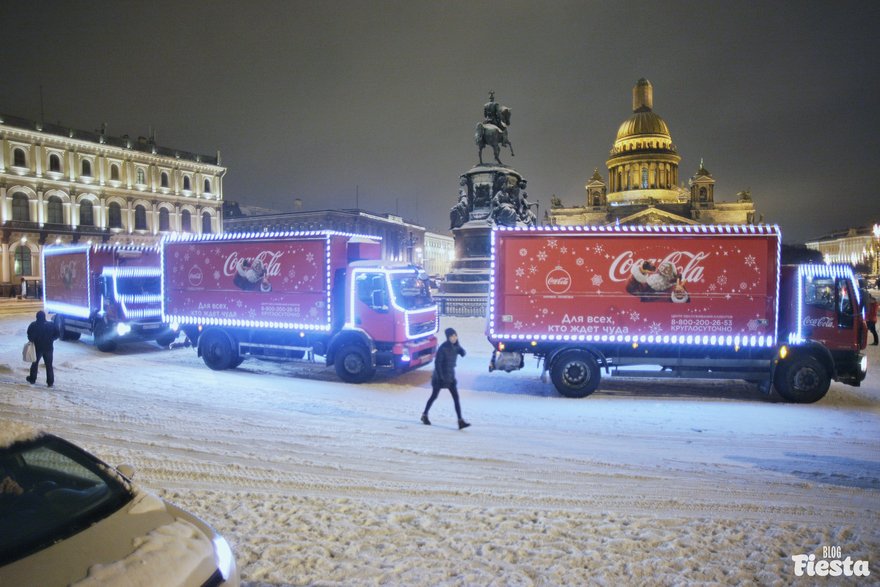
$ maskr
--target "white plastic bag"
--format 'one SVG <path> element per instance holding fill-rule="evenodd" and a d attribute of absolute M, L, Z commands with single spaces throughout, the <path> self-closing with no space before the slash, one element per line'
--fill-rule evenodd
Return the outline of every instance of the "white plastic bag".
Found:
<path fill-rule="evenodd" d="M 36 362 L 37 359 L 35 346 L 33 342 L 29 341 L 23 346 L 22 357 L 23 361 L 30 363 Z"/>

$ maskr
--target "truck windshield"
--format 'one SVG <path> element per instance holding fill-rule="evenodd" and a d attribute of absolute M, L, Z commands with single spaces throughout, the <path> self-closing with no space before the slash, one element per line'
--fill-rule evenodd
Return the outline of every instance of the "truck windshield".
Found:
<path fill-rule="evenodd" d="M 416 274 L 400 273 L 391 273 L 391 281 L 394 298 L 397 304 L 407 310 L 411 310 L 424 308 L 432 306 L 433 302 L 426 281 L 419 278 Z"/>
<path fill-rule="evenodd" d="M 116 286 L 117 290 L 120 295 L 134 295 L 153 294 L 157 295 L 161 293 L 159 276 L 141 276 L 137 277 L 131 276 L 117 278 Z"/>

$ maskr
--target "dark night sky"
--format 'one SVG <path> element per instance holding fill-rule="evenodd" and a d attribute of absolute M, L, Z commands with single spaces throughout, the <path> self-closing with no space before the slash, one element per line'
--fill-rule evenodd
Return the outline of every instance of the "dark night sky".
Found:
<path fill-rule="evenodd" d="M 224 198 L 287 212 L 300 197 L 306 209 L 354 207 L 357 185 L 362 209 L 399 214 L 439 231 L 448 227 L 448 208 L 455 203 L 459 175 L 476 163 L 473 132 L 490 88 L 514 112 L 509 134 L 517 157 L 504 159 L 529 179 L 529 196 L 544 208 L 555 193 L 569 206 L 585 202 L 584 185 L 596 166 L 606 175 L 605 161 L 620 123 L 631 114 L 631 87 L 642 76 L 654 83 L 654 110 L 666 120 L 682 157 L 681 178 L 692 176 L 702 156 L 716 179 L 716 200 L 733 200 L 735 192 L 749 187 L 766 221 L 781 224 L 787 242 L 804 241 L 838 228 L 880 221 L 880 200 L 873 185 L 880 151 L 880 82 L 877 45 L 880 2 L 361 2 L 53 2 L 6 0 L 0 4 L 0 112 L 39 120 L 39 85 L 43 85 L 45 120 L 91 131 L 107 121 L 111 135 L 147 135 L 149 127 L 157 128 L 160 145 L 209 154 L 220 148 L 227 171 Z"/>

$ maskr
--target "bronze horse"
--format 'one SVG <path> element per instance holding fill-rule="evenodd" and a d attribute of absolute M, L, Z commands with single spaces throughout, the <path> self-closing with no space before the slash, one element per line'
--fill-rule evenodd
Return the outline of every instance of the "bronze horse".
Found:
<path fill-rule="evenodd" d="M 480 123 L 476 126 L 475 135 L 475 142 L 478 148 L 479 163 L 483 165 L 482 152 L 483 148 L 488 145 L 492 147 L 495 160 L 499 165 L 503 165 L 499 158 L 500 150 L 501 145 L 509 148 L 512 156 L 514 156 L 512 145 L 508 139 L 507 127 L 510 123 L 511 110 L 506 107 L 501 107 L 501 127 L 491 123 L 486 122 Z"/>

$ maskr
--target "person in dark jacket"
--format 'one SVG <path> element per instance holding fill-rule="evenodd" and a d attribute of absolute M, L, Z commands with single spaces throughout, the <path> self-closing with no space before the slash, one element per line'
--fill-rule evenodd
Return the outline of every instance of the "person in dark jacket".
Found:
<path fill-rule="evenodd" d="M 453 328 L 445 329 L 446 341 L 439 346 L 435 359 L 435 366 L 431 381 L 432 385 L 432 392 L 421 418 L 421 422 L 426 425 L 432 424 L 428 417 L 428 413 L 433 403 L 437 398 L 441 389 L 445 388 L 449 389 L 454 401 L 455 408 L 458 419 L 458 428 L 462 429 L 471 425 L 463 419 L 462 415 L 455 374 L 456 361 L 459 355 L 463 357 L 467 354 L 458 342 L 458 335 Z"/>
<path fill-rule="evenodd" d="M 36 320 L 30 324 L 27 330 L 28 340 L 34 343 L 36 354 L 36 361 L 31 364 L 29 377 L 25 378 L 30 384 L 35 384 L 40 360 L 43 359 L 46 369 L 46 379 L 48 387 L 52 387 L 54 383 L 53 356 L 54 348 L 54 342 L 59 336 L 55 323 L 47 321 L 45 312 L 39 310 L 36 314 Z"/>

